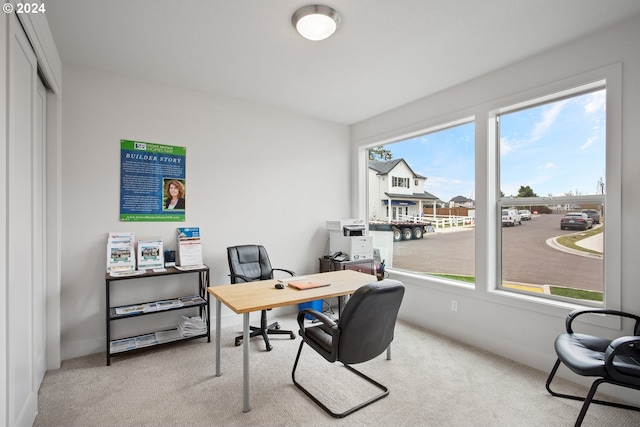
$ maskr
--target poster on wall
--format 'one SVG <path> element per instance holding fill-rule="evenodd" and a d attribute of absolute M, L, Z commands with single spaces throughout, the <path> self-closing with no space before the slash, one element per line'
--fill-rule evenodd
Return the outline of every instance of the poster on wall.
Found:
<path fill-rule="evenodd" d="M 139 141 L 121 140 L 121 179 L 120 202 L 120 221 L 130 221 L 162 222 L 185 221 L 186 201 L 186 147 L 172 146 Z"/>

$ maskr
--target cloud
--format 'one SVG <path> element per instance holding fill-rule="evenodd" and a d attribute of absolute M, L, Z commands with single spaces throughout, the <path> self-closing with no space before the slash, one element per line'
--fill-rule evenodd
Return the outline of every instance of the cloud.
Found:
<path fill-rule="evenodd" d="M 556 165 L 555 164 L 551 162 L 548 162 L 543 165 L 538 166 L 537 169 L 540 170 L 544 170 L 555 169 L 556 167 Z"/>
<path fill-rule="evenodd" d="M 500 141 L 500 154 L 503 155 L 510 153 L 514 151 L 517 145 L 518 144 L 514 143 L 506 138 L 501 136 Z"/>
<path fill-rule="evenodd" d="M 542 114 L 542 119 L 534 125 L 533 132 L 532 130 L 530 141 L 536 141 L 543 137 L 549 127 L 550 128 L 552 126 L 558 116 L 563 110 L 565 105 L 570 101 L 566 100 L 561 101 L 550 104 L 550 108 L 543 109 Z"/>
<path fill-rule="evenodd" d="M 586 102 L 584 106 L 584 110 L 587 115 L 594 114 L 602 110 L 605 110 L 606 106 L 606 93 L 605 89 L 600 91 L 594 92 L 589 97 Z"/>
<path fill-rule="evenodd" d="M 586 149 L 588 148 L 598 139 L 597 136 L 592 136 L 586 139 L 588 140 L 582 145 L 581 145 L 580 149 Z"/>

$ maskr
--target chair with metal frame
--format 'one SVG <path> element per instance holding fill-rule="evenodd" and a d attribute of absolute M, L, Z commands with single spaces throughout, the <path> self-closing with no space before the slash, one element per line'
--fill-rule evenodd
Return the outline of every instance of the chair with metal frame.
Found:
<path fill-rule="evenodd" d="M 273 279 L 274 277 L 274 271 L 283 271 L 291 276 L 295 276 L 294 272 L 290 270 L 272 267 L 266 249 L 260 245 L 241 245 L 227 248 L 228 261 L 230 272 L 231 284 Z M 267 310 L 261 310 L 261 319 L 259 327 L 250 326 L 251 331 L 250 338 L 257 336 L 262 336 L 265 342 L 267 352 L 271 351 L 272 347 L 269 341 L 268 335 L 290 335 L 291 339 L 295 339 L 297 335 L 292 331 L 280 329 L 278 322 L 267 324 Z M 243 334 L 235 338 L 235 345 L 239 346 L 243 338 Z"/>
<path fill-rule="evenodd" d="M 396 280 L 387 279 L 371 283 L 360 288 L 350 297 L 337 322 L 327 316 L 313 309 L 302 309 L 296 318 L 300 328 L 299 333 L 302 339 L 292 371 L 292 378 L 295 385 L 324 410 L 335 418 L 342 418 L 387 396 L 389 392 L 388 388 L 349 365 L 366 362 L 378 356 L 388 349 L 393 339 L 395 324 L 404 293 L 404 285 Z M 346 368 L 380 389 L 382 393 L 341 413 L 337 413 L 331 410 L 297 381 L 295 375 L 302 350 L 305 343 L 331 363 L 338 361 L 344 364 Z M 305 314 L 320 322 L 318 326 L 305 326 Z"/>
<path fill-rule="evenodd" d="M 614 310 L 602 309 L 577 309 L 569 313 L 565 319 L 566 333 L 559 335 L 556 339 L 554 344 L 556 353 L 558 357 L 546 383 L 547 391 L 554 396 L 575 400 L 584 401 L 582 408 L 574 426 L 580 426 L 591 403 L 601 404 L 631 410 L 640 411 L 640 407 L 607 401 L 599 400 L 593 398 L 599 385 L 605 383 L 640 390 L 640 317 L 632 314 Z M 574 332 L 573 323 L 579 316 L 588 314 L 611 315 L 634 320 L 633 336 L 624 336 L 612 340 Z M 586 397 L 564 394 L 551 390 L 550 385 L 559 367 L 561 362 L 576 374 L 588 377 L 596 377 Z"/>

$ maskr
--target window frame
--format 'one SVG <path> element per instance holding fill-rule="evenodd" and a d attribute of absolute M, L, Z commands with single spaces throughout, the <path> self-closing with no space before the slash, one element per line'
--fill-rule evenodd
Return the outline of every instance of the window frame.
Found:
<path fill-rule="evenodd" d="M 547 94 L 539 98 L 533 98 L 528 101 L 522 101 L 513 105 L 503 107 L 492 111 L 494 118 L 489 125 L 495 128 L 495 136 L 497 169 L 496 173 L 497 193 L 501 193 L 500 164 L 501 160 L 500 145 L 500 116 L 505 115 L 572 98 L 607 89 L 606 80 L 599 80 L 582 85 L 578 85 L 558 92 Z M 532 197 L 522 198 L 506 196 L 497 198 L 498 211 L 509 206 L 519 207 L 531 205 L 541 205 L 563 203 L 601 203 L 607 212 L 606 195 L 593 193 L 593 195 L 546 197 Z M 497 271 L 500 279 L 495 283 L 497 289 L 509 292 L 528 294 L 532 293 L 523 290 L 504 287 L 502 273 L 503 252 L 502 247 L 502 230 L 500 217 L 496 217 L 498 235 L 496 240 L 498 252 L 497 259 Z M 605 299 L 607 284 L 606 275 L 603 271 L 603 303 L 597 302 L 581 301 L 579 305 L 587 307 L 605 307 Z M 537 297 L 547 299 L 572 303 L 577 302 L 569 298 L 550 295 L 537 296 Z M 605 154 L 605 163 L 608 156 Z"/>
<path fill-rule="evenodd" d="M 498 166 L 499 144 L 495 140 L 496 128 L 492 125 L 500 108 L 559 93 L 564 90 L 604 80 L 607 88 L 606 115 L 606 155 L 607 215 L 605 219 L 607 234 L 604 244 L 605 287 L 603 297 L 603 305 L 606 309 L 621 309 L 622 244 L 621 220 L 622 112 L 622 63 L 617 62 L 567 77 L 561 77 L 494 99 L 490 98 L 472 105 L 461 105 L 447 112 L 427 110 L 423 118 L 393 129 L 381 132 L 376 135 L 353 141 L 353 152 L 356 159 L 354 171 L 354 197 L 352 207 L 354 215 L 366 217 L 368 210 L 368 149 L 470 121 L 475 122 L 476 189 L 475 193 L 476 225 L 475 247 L 476 263 L 476 281 L 474 286 L 388 269 L 391 276 L 411 284 L 438 292 L 447 284 L 445 292 L 488 302 L 562 318 L 568 310 L 585 307 L 579 304 L 553 300 L 502 290 L 496 286 L 498 282 L 497 264 L 498 254 L 497 239 L 498 233 L 496 219 L 499 195 Z M 592 317 L 583 320 L 588 323 L 611 329 L 621 329 L 621 320 L 610 316 Z"/>
<path fill-rule="evenodd" d="M 607 184 L 605 225 L 606 231 L 603 254 L 604 271 L 603 284 L 603 301 L 601 307 L 616 310 L 621 309 L 621 216 L 622 116 L 622 64 L 618 63 L 572 77 L 571 77 L 494 102 L 493 107 L 488 109 L 487 128 L 487 150 L 489 154 L 489 167 L 492 177 L 487 177 L 487 185 L 491 190 L 488 195 L 489 203 L 489 218 L 496 218 L 500 204 L 500 192 L 499 167 L 500 145 L 497 123 L 497 117 L 502 114 L 552 101 L 606 87 L 606 141 L 605 180 Z M 501 230 L 497 220 L 493 220 L 492 239 L 495 245 L 494 256 L 496 260 L 495 269 L 490 270 L 487 285 L 486 294 L 524 301 L 526 307 L 545 312 L 556 307 L 568 309 L 593 307 L 587 303 L 574 302 L 531 295 L 501 288 Z M 600 318 L 586 320 L 590 323 L 612 328 L 619 329 L 622 322 L 609 316 Z M 597 199 L 598 195 L 585 196 L 590 200 Z"/>

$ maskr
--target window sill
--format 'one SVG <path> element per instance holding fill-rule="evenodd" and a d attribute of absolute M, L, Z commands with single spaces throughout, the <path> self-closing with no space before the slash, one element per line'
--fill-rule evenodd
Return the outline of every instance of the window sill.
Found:
<path fill-rule="evenodd" d="M 562 319 L 572 310 L 582 308 L 595 308 L 590 306 L 550 299 L 498 289 L 485 291 L 472 284 L 463 283 L 431 276 L 427 276 L 400 270 L 388 269 L 389 277 L 401 281 L 408 286 L 416 286 L 436 290 L 440 292 L 449 292 L 456 295 L 460 295 L 480 301 L 485 301 L 494 304 L 499 304 L 538 313 L 544 315 Z M 584 323 L 617 331 L 622 330 L 622 320 L 616 316 L 592 315 L 580 320 Z"/>

